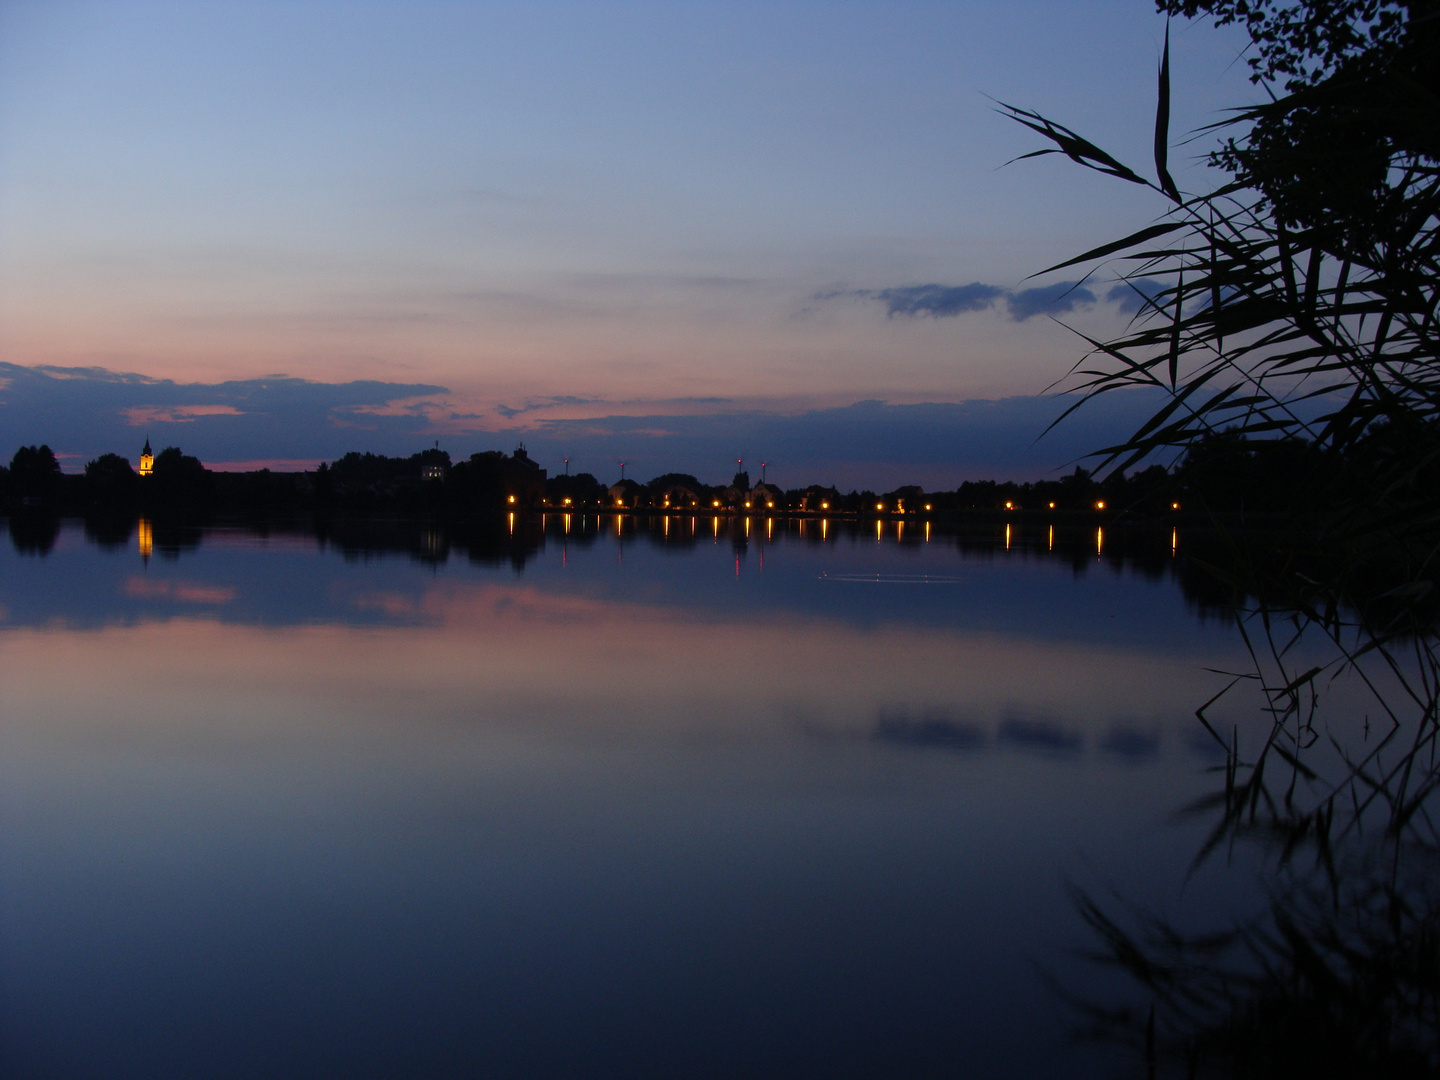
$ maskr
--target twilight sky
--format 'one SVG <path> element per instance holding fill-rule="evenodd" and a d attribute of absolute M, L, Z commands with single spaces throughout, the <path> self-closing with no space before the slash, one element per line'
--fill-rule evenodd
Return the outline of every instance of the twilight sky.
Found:
<path fill-rule="evenodd" d="M 1147 0 L 873 3 L 220 2 L 0 2 L 0 457 L 21 442 L 50 441 L 72 470 L 107 449 L 134 457 L 145 436 L 211 463 L 318 461 L 354 448 L 406 454 L 438 440 L 456 457 L 525 440 L 543 464 L 611 476 L 623 456 L 640 476 L 676 468 L 716 481 L 736 457 L 772 459 L 772 480 L 879 484 L 909 476 L 937 488 L 977 474 L 1036 476 L 1070 461 L 1145 406 L 1121 402 L 1086 427 L 1031 445 L 1058 407 L 1039 395 L 1081 355 L 1080 342 L 1050 316 L 1105 334 L 1124 324 L 1105 280 L 1071 293 L 1028 274 L 1154 219 L 1161 200 L 1052 158 L 1001 166 L 1039 141 L 994 113 L 991 98 L 1046 111 L 1148 172 L 1155 72 L 1164 25 Z M 1178 22 L 1172 29 L 1177 133 L 1251 98 L 1237 34 Z M 1204 184 L 1196 144 L 1174 150 L 1180 186 Z"/>

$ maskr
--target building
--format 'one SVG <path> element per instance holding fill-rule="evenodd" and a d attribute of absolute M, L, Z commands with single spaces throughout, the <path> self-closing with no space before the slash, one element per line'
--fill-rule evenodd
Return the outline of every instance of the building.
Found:
<path fill-rule="evenodd" d="M 666 509 L 690 509 L 699 507 L 700 497 L 696 492 L 687 486 L 679 484 L 672 484 L 655 493 L 655 501 L 660 507 Z"/>
<path fill-rule="evenodd" d="M 138 471 L 140 476 L 148 476 L 153 473 L 154 461 L 154 457 L 147 437 L 139 459 L 139 466 Z"/>
<path fill-rule="evenodd" d="M 622 479 L 608 489 L 609 504 L 614 507 L 631 508 L 638 506 L 644 490 L 639 484 L 632 480 Z"/>
<path fill-rule="evenodd" d="M 806 512 L 828 512 L 839 509 L 840 504 L 840 494 L 836 488 L 813 485 L 806 489 L 801 498 L 799 509 Z"/>
<path fill-rule="evenodd" d="M 544 501 L 547 471 L 529 457 L 522 442 L 504 464 L 503 481 L 507 505 L 534 506 L 540 505 Z"/>
<path fill-rule="evenodd" d="M 785 509 L 784 493 L 776 486 L 762 481 L 753 488 L 749 496 L 749 502 L 752 508 L 759 510 L 766 510 Z"/>

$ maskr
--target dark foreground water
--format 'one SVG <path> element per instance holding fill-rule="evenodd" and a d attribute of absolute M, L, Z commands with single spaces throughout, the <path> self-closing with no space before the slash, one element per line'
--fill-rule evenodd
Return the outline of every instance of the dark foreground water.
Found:
<path fill-rule="evenodd" d="M 1053 984 L 1083 996 L 1124 993 L 1124 985 L 1076 957 L 1089 943 L 1066 888 L 1070 882 L 1216 921 L 1253 891 L 1236 869 L 1184 879 L 1202 830 L 1172 812 L 1214 785 L 1215 750 L 1192 716 L 1240 652 L 1233 629 L 1181 589 L 1171 533 L 1119 539 L 1086 529 L 956 537 L 906 525 L 554 518 L 452 535 L 417 525 L 353 526 L 310 534 L 14 523 L 0 551 L 0 1075 L 7 1077 L 1017 1077 L 1143 1075 L 1134 1059 L 1068 1040 L 1076 1021 Z"/>

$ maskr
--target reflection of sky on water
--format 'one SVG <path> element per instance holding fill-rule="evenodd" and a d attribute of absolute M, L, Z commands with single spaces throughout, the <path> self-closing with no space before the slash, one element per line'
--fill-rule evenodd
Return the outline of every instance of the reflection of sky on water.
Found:
<path fill-rule="evenodd" d="M 1030 961 L 1060 965 L 1076 928 L 1060 882 L 1080 865 L 1138 895 L 1175 900 L 1194 836 L 1163 824 L 1177 803 L 1203 789 L 1188 716 L 1216 679 L 1200 667 L 1233 647 L 1219 627 L 1198 624 L 1170 583 L 1030 558 L 964 557 L 952 546 L 775 543 L 738 555 L 728 543 L 669 549 L 643 543 L 545 544 L 523 567 L 344 556 L 305 539 L 210 532 L 193 549 L 143 562 L 133 544 L 103 551 L 66 529 L 46 557 L 1 553 L 0 868 L 0 1072 L 86 1076 L 623 1075 L 1080 1075 L 1089 1067 L 1063 1047 L 1063 1020 Z M 1190 905 L 1218 895 L 1203 879 L 1182 894 Z"/>
<path fill-rule="evenodd" d="M 906 543 L 897 543 L 892 522 L 879 543 L 866 529 L 820 544 L 791 535 L 737 547 L 726 534 L 664 544 L 603 529 L 591 536 L 566 538 L 551 515 L 550 529 L 520 570 L 503 561 L 479 564 L 456 554 L 428 564 L 383 548 L 347 552 L 299 534 L 260 536 L 239 529 L 196 531 L 185 547 L 141 560 L 135 536 L 103 549 L 87 542 L 78 524 L 65 527 L 44 559 L 0 545 L 0 600 L 12 625 L 62 619 L 71 625 L 96 625 L 199 612 L 229 621 L 271 626 L 323 622 L 406 624 L 424 620 L 426 592 L 450 583 L 523 581 L 551 593 L 572 591 L 724 617 L 790 613 L 832 618 L 865 627 L 904 623 L 1186 651 L 1230 640 L 1226 631 L 1199 623 L 1172 582 L 1099 557 L 1048 558 L 1038 534 L 1035 547 L 957 546 L 956 538 L 937 534 L 931 542 L 918 541 L 914 525 Z"/>

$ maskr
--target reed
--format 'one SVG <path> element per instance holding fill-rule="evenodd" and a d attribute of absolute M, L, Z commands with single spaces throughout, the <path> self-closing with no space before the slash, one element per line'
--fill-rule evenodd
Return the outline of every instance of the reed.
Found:
<path fill-rule="evenodd" d="M 1228 597 L 1250 660 L 1195 715 L 1225 751 L 1214 793 L 1186 810 L 1211 822 L 1196 866 L 1248 843 L 1266 852 L 1270 902 L 1250 918 L 1211 934 L 1184 933 L 1161 917 L 1076 894 L 1077 908 L 1099 944 L 1092 957 L 1129 973 L 1144 991 L 1143 1006 L 1117 1007 L 1076 1000 L 1089 1033 L 1132 1042 L 1151 1075 L 1434 1076 L 1440 1069 L 1440 837 L 1434 811 L 1440 784 L 1440 667 L 1435 580 L 1440 539 L 1440 372 L 1436 285 L 1440 278 L 1440 4 L 1366 1 L 1159 0 L 1162 12 L 1243 23 L 1251 34 L 1253 79 L 1269 93 L 1265 103 L 1236 110 L 1202 132 L 1221 138 L 1209 160 L 1223 179 L 1207 192 L 1183 192 L 1169 173 L 1169 31 L 1159 69 L 1152 175 L 1143 175 L 1064 125 L 1021 107 L 1000 108 L 1049 143 L 1026 157 L 1060 153 L 1082 166 L 1162 194 L 1170 208 L 1160 220 L 1049 268 L 1111 269 L 1141 304 L 1133 323 L 1113 341 L 1082 335 L 1090 349 L 1068 375 L 1076 409 L 1113 390 L 1143 385 L 1164 391 L 1164 404 L 1127 438 L 1097 451 L 1103 468 L 1123 470 L 1143 460 L 1181 456 L 1222 436 L 1240 448 L 1268 439 L 1303 443 L 1314 466 L 1298 478 L 1263 536 L 1216 518 L 1221 543 L 1202 567 Z M 1248 736 L 1217 718 L 1243 705 L 1259 718 Z M 1332 705 L 1341 684 L 1349 688 L 1348 704 Z"/>

